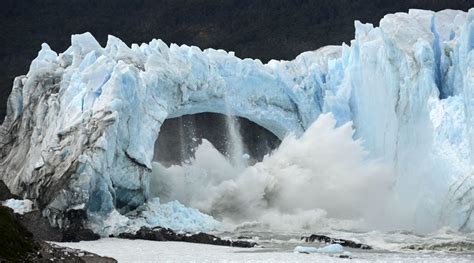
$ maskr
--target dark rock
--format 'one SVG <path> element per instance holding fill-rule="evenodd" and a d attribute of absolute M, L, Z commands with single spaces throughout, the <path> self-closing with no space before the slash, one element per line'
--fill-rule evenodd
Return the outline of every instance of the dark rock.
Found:
<path fill-rule="evenodd" d="M 368 245 L 349 240 L 344 239 L 332 238 L 328 236 L 314 234 L 308 237 L 306 237 L 300 238 L 306 242 L 320 242 L 328 244 L 340 244 L 341 246 L 360 249 L 372 249 L 372 247 Z"/>
<path fill-rule="evenodd" d="M 62 232 L 59 228 L 55 228 L 51 226 L 47 218 L 43 217 L 40 211 L 36 210 L 27 213 L 23 215 L 16 215 L 22 224 L 24 226 L 31 232 L 36 240 L 43 240 L 61 242 L 63 236 Z"/>
<path fill-rule="evenodd" d="M 79 229 L 75 230 L 71 229 L 67 229 L 67 230 L 63 232 L 63 235 L 62 242 L 72 242 L 87 241 L 96 240 L 100 239 L 100 236 L 89 229 Z"/>
<path fill-rule="evenodd" d="M 101 239 L 99 235 L 86 228 L 84 224 L 87 218 L 87 213 L 83 210 L 69 210 L 66 214 L 65 218 L 67 219 L 67 223 L 63 232 L 62 242 L 76 242 L 83 241 L 96 240 Z"/>
<path fill-rule="evenodd" d="M 33 234 L 24 227 L 17 216 L 13 212 L 13 210 L 7 207 L 0 206 L 0 262 L 49 262 L 53 261 L 64 262 L 92 262 L 109 263 L 116 262 L 115 259 L 103 257 L 84 251 L 74 249 L 66 248 L 51 244 L 45 242 L 34 238 Z M 32 217 L 27 220 L 33 219 Z"/>
<path fill-rule="evenodd" d="M 179 234 L 170 229 L 158 227 L 152 228 L 143 227 L 135 233 L 122 233 L 118 235 L 119 238 L 130 239 L 139 239 L 155 241 L 177 241 L 195 243 L 207 244 L 224 246 L 241 247 L 250 248 L 256 246 L 257 244 L 253 242 L 239 240 L 235 241 L 222 239 L 216 236 L 204 233 L 191 234 L 189 233 L 183 234 Z"/>
<path fill-rule="evenodd" d="M 36 210 L 22 215 L 15 215 L 17 219 L 26 230 L 31 233 L 37 241 L 42 240 L 61 242 L 76 242 L 84 240 L 96 240 L 101 237 L 90 230 L 84 227 L 84 223 L 87 218 L 86 212 L 83 210 L 71 210 L 67 212 L 65 216 L 66 222 L 65 227 L 62 229 L 56 228 L 51 226 L 47 218 L 43 217 L 40 211 Z M 0 201 L 4 201 L 11 198 L 20 199 L 19 197 L 11 193 L 7 186 L 0 179 Z"/>
<path fill-rule="evenodd" d="M 14 198 L 15 199 L 19 199 L 19 197 L 18 196 L 11 193 L 9 189 L 1 179 L 0 181 L 0 201 L 4 201 L 8 199 Z"/>
<path fill-rule="evenodd" d="M 470 252 L 474 251 L 474 242 L 468 241 L 463 241 L 459 240 L 461 241 L 452 241 L 438 242 L 430 243 L 412 244 L 401 248 L 406 249 L 421 251 L 423 250 L 432 251 L 437 251 L 460 252 Z"/>
<path fill-rule="evenodd" d="M 118 237 L 126 239 L 138 239 L 156 241 L 176 241 L 176 237 L 172 236 L 170 237 L 172 238 L 165 239 L 163 235 L 163 233 L 168 229 L 152 229 L 144 227 L 142 227 L 142 228 L 135 233 L 136 234 L 128 233 L 122 233 L 118 235 Z"/>
<path fill-rule="evenodd" d="M 100 238 L 100 236 L 94 233 L 89 229 L 85 228 L 84 223 L 86 213 L 82 210 L 71 210 L 66 215 L 67 223 L 63 229 L 56 228 L 51 226 L 47 218 L 43 217 L 40 211 L 36 210 L 22 215 L 17 215 L 22 224 L 31 232 L 32 232 L 36 240 L 43 240 L 61 242 L 76 242 L 90 240 L 96 240 Z"/>
<path fill-rule="evenodd" d="M 232 242 L 231 246 L 234 247 L 250 248 L 254 247 L 258 245 L 257 243 L 253 242 L 238 240 L 234 240 L 230 241 Z"/>
<path fill-rule="evenodd" d="M 107 257 L 103 257 L 89 252 L 80 250 L 63 247 L 41 241 L 40 243 L 40 248 L 34 255 L 30 255 L 28 259 L 29 262 L 50 262 L 54 261 L 63 262 L 92 263 L 113 263 L 117 262 L 115 259 Z"/>
<path fill-rule="evenodd" d="M 33 238 L 33 234 L 24 227 L 20 223 L 15 216 L 12 209 L 8 208 L 9 207 L 0 206 L 0 262 L 7 261 L 21 261 L 26 260 L 27 255 L 31 254 L 39 249 L 38 245 L 34 242 Z"/>

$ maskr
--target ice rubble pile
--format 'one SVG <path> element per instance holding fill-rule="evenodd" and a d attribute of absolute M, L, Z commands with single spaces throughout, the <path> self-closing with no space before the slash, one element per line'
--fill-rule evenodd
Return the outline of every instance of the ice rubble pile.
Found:
<path fill-rule="evenodd" d="M 176 201 L 165 203 L 161 203 L 159 198 L 156 197 L 151 199 L 134 211 L 130 212 L 126 216 L 121 214 L 115 209 L 106 217 L 98 215 L 93 215 L 89 218 L 88 227 L 95 232 L 102 236 L 117 235 L 121 233 L 132 233 L 137 231 L 144 226 L 152 228 L 157 227 L 169 228 L 178 231 L 190 232 L 213 231 L 219 227 L 220 223 L 210 216 L 202 213 L 196 209 L 187 207 Z"/>
<path fill-rule="evenodd" d="M 283 138 L 289 131 L 300 135 L 322 112 L 332 112 L 340 125 L 351 120 L 356 130 L 355 137 L 362 138 L 371 155 L 391 163 L 398 174 L 396 188 L 402 198 L 415 195 L 438 205 L 420 207 L 421 217 L 442 214 L 441 221 L 466 229 L 472 229 L 473 195 L 471 173 L 474 139 L 474 8 L 468 12 L 446 10 L 437 13 L 419 10 L 388 15 L 382 19 L 378 28 L 356 22 L 356 36 L 350 45 L 330 46 L 302 54 L 292 61 L 271 61 L 264 65 L 258 60 L 236 58 L 232 52 L 210 49 L 202 51 L 197 47 L 166 45 L 160 40 L 153 40 L 148 44 L 127 46 L 112 35 L 104 48 L 88 33 L 72 36 L 71 47 L 59 55 L 44 44 L 27 75 L 16 78 L 8 101 L 7 116 L 0 130 L 0 176 L 14 193 L 34 200 L 53 224 L 63 225 L 63 213 L 70 209 L 86 209 L 91 216 L 107 217 L 115 208 L 122 213 L 135 209 L 149 200 L 149 179 L 154 143 L 158 136 L 161 125 L 166 118 L 201 112 L 231 113 L 251 120 Z M 415 207 L 422 206 L 416 202 L 408 202 Z"/>

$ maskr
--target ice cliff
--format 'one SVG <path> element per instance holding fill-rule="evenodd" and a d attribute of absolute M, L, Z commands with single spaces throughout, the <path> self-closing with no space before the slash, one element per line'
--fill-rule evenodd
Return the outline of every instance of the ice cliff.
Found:
<path fill-rule="evenodd" d="M 356 34 L 350 45 L 330 46 L 302 54 L 292 61 L 274 61 L 264 64 L 257 60 L 237 58 L 233 52 L 209 49 L 203 51 L 196 47 L 167 45 L 158 39 L 146 44 L 128 46 L 111 35 L 105 47 L 101 47 L 91 34 L 72 35 L 69 49 L 58 55 L 45 43 L 26 75 L 15 79 L 7 107 L 7 116 L 0 130 L 0 177 L 14 193 L 33 200 L 54 225 L 63 225 L 64 213 L 71 209 L 86 209 L 89 215 L 105 217 L 116 209 L 123 213 L 135 209 L 151 198 L 149 191 L 149 178 L 152 167 L 154 144 L 165 119 L 182 115 L 206 112 L 231 114 L 246 118 L 264 127 L 282 139 L 288 133 L 302 134 L 321 113 L 332 112 L 339 125 L 352 121 L 356 131 L 355 138 L 361 138 L 371 157 L 378 158 L 391 164 L 398 175 L 395 187 L 401 200 L 406 199 L 407 206 L 419 212 L 415 220 L 422 221 L 423 217 L 438 217 L 440 226 L 446 224 L 465 230 L 473 230 L 474 196 L 472 174 L 474 145 L 474 8 L 469 13 L 449 10 L 436 12 L 418 10 L 388 15 L 380 21 L 380 27 L 355 22 Z"/>

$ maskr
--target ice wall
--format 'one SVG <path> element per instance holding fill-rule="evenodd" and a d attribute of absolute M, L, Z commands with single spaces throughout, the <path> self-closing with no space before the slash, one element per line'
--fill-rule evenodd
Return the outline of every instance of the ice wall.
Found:
<path fill-rule="evenodd" d="M 309 65 L 275 62 L 272 67 L 262 64 L 259 60 L 240 59 L 224 51 L 211 49 L 203 51 L 196 47 L 172 45 L 168 47 L 161 40 L 154 40 L 147 44 L 127 46 L 115 37 L 110 36 L 106 47 L 102 48 L 89 33 L 72 36 L 72 46 L 59 55 L 44 44 L 27 75 L 16 78 L 8 104 L 8 114 L 2 126 L 0 139 L 1 151 L 1 177 L 14 192 L 28 198 L 35 199 L 54 224 L 61 224 L 62 214 L 69 209 L 83 208 L 92 213 L 107 214 L 115 208 L 125 212 L 142 204 L 148 197 L 148 180 L 153 154 L 153 145 L 158 136 L 160 127 L 165 119 L 182 115 L 203 112 L 229 113 L 246 118 L 266 128 L 282 139 L 288 131 L 300 134 L 320 114 L 313 95 L 319 86 L 309 86 L 305 89 L 289 88 L 288 83 L 297 83 L 311 75 Z"/>
<path fill-rule="evenodd" d="M 377 29 L 369 24 L 355 23 L 356 35 L 350 45 L 332 46 L 301 54 L 294 61 L 271 61 L 264 65 L 258 60 L 236 58 L 232 52 L 166 44 L 157 39 L 146 44 L 127 46 L 117 38 L 110 36 L 104 48 L 88 33 L 72 36 L 70 48 L 59 55 L 44 44 L 26 76 L 17 77 L 8 101 L 8 114 L 0 130 L 0 176 L 13 192 L 34 200 L 54 224 L 62 225 L 62 214 L 69 209 L 85 209 L 91 214 L 106 216 L 116 208 L 123 212 L 136 208 L 149 198 L 148 189 L 154 143 L 158 136 L 161 125 L 166 118 L 202 112 L 229 113 L 246 118 L 266 128 L 282 139 L 289 131 L 300 135 L 322 112 L 332 112 L 339 125 L 352 120 L 356 131 L 355 137 L 362 139 L 371 156 L 391 164 L 398 175 L 394 188 L 408 208 L 420 212 L 416 219 L 423 225 L 423 217 L 439 216 L 441 222 L 465 229 L 473 229 L 471 214 L 473 210 L 471 174 L 474 144 L 474 8 L 469 13 L 447 10 L 436 13 L 418 10 L 385 16 Z"/>

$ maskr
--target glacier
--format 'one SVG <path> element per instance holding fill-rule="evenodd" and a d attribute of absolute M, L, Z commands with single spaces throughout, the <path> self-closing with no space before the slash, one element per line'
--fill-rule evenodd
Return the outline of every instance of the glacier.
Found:
<path fill-rule="evenodd" d="M 265 64 L 258 60 L 237 58 L 233 52 L 172 44 L 168 46 L 161 40 L 128 46 L 114 36 L 109 36 L 106 46 L 102 47 L 90 33 L 72 35 L 69 49 L 58 54 L 45 43 L 32 63 L 28 73 L 15 79 L 7 107 L 7 115 L 0 129 L 0 177 L 14 193 L 34 201 L 53 226 L 66 227 L 64 215 L 70 209 L 85 209 L 90 218 L 107 218 L 116 213 L 126 214 L 146 205 L 153 197 L 150 191 L 154 145 L 164 121 L 168 118 L 204 112 L 224 113 L 246 118 L 269 130 L 281 139 L 290 134 L 301 136 L 321 114 L 331 113 L 339 126 L 351 123 L 355 131 L 353 137 L 360 140 L 371 158 L 388 163 L 397 174 L 393 189 L 399 202 L 414 214 L 412 219 L 421 231 L 447 225 L 465 231 L 474 230 L 474 183 L 473 179 L 474 141 L 474 8 L 467 12 L 448 10 L 437 12 L 418 10 L 387 15 L 380 22 L 379 27 L 355 21 L 355 38 L 349 45 L 331 46 L 303 53 L 291 61 L 271 61 Z"/>

